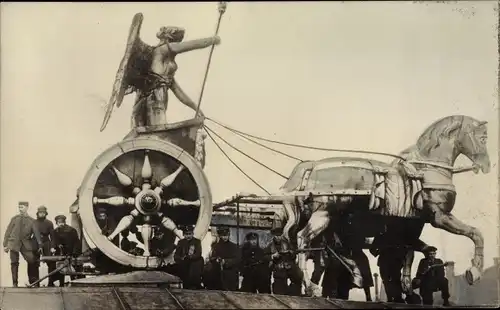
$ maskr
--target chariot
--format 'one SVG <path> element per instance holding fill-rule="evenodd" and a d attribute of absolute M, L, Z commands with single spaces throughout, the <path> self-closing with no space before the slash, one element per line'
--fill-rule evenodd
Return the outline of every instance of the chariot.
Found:
<path fill-rule="evenodd" d="M 195 225 L 194 236 L 202 241 L 211 226 L 231 226 L 236 233 L 231 235 L 239 245 L 247 231 L 258 231 L 265 240 L 271 227 L 283 226 L 284 236 L 295 243 L 299 250 L 299 264 L 304 271 L 307 252 L 310 242 L 328 226 L 332 214 L 341 209 L 351 211 L 365 238 L 374 237 L 382 231 L 409 231 L 404 242 L 415 245 L 426 222 L 452 233 L 467 236 L 475 242 L 475 253 L 472 266 L 467 273 L 467 279 L 471 285 L 479 278 L 483 267 L 483 241 L 479 230 L 462 223 L 451 215 L 456 195 L 452 180 L 453 174 L 471 170 L 489 172 L 490 164 L 486 146 L 486 123 L 467 116 L 451 116 L 440 119 L 429 127 L 412 147 L 397 155 L 385 154 L 394 158 L 391 163 L 356 157 L 331 157 L 316 161 L 300 161 L 277 193 L 264 196 L 241 193 L 220 203 L 213 204 L 209 181 L 203 170 L 205 163 L 205 138 L 212 130 L 206 132 L 205 117 L 199 113 L 200 100 L 196 106 L 180 89 L 171 72 L 163 74 L 152 72 L 152 54 L 157 52 L 174 62 L 171 53 L 212 46 L 218 42 L 217 36 L 183 43 L 180 28 L 162 30 L 171 37 L 153 47 L 142 42 L 139 37 L 143 14 L 137 14 L 133 20 L 124 56 L 118 70 L 107 112 L 101 130 L 105 128 L 114 107 L 119 107 L 124 95 L 137 91 L 132 131 L 122 140 L 101 153 L 90 166 L 77 192 L 77 198 L 70 208 L 71 224 L 80 234 L 84 254 L 101 253 L 108 259 L 104 263 L 94 259 L 94 270 L 79 273 L 69 269 L 62 270 L 68 274 L 92 275 L 160 270 L 171 262 L 176 240 L 183 238 L 181 227 L 185 225 Z M 195 118 L 183 122 L 168 124 L 164 115 L 167 104 L 164 94 L 171 89 L 182 102 L 196 110 Z M 474 164 L 473 168 L 457 169 L 452 166 L 458 154 L 465 154 Z M 410 251 L 403 273 L 403 280 L 406 290 L 411 290 L 410 274 L 413 251 Z M 126 232 L 131 233 L 139 251 L 124 250 L 119 244 L 126 238 Z M 155 238 L 161 238 L 162 252 L 152 243 Z M 105 225 L 97 216 L 101 209 L 107 216 Z M 226 6 L 218 9 L 221 17 Z M 377 153 L 362 151 L 351 151 L 357 153 Z M 75 280 L 74 286 L 85 281 Z M 310 286 L 306 272 L 306 287 Z M 146 72 L 153 82 L 143 76 Z"/>

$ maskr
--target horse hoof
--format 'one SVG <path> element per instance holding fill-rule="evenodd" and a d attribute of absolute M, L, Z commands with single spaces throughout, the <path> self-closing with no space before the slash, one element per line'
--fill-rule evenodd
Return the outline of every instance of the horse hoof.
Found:
<path fill-rule="evenodd" d="M 481 275 L 481 273 L 477 267 L 473 266 L 469 268 L 468 268 L 465 273 L 465 278 L 468 284 L 471 285 L 472 285 L 480 279 Z"/>
<path fill-rule="evenodd" d="M 310 288 L 311 292 L 311 297 L 320 297 L 321 295 L 321 288 L 320 286 L 313 283 Z"/>

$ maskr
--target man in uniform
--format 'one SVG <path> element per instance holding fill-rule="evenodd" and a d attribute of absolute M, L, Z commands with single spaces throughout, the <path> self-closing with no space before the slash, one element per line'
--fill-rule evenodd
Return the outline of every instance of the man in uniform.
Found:
<path fill-rule="evenodd" d="M 325 261 L 325 270 L 322 283 L 322 296 L 331 298 L 347 300 L 349 297 L 349 292 L 352 287 L 353 277 L 347 267 L 340 260 L 347 256 L 346 250 L 343 246 L 337 234 L 328 234 L 329 237 L 326 241 L 325 246 L 327 247 L 326 252 L 327 253 Z"/>
<path fill-rule="evenodd" d="M 201 289 L 201 280 L 203 269 L 203 262 L 201 241 L 193 236 L 193 231 L 194 227 L 192 225 L 188 225 L 183 228 L 184 238 L 178 241 L 174 256 L 175 261 L 178 267 L 178 273 L 183 283 L 183 288 L 190 289 Z"/>
<path fill-rule="evenodd" d="M 266 257 L 264 250 L 260 247 L 257 233 L 251 232 L 246 235 L 246 241 L 242 249 L 242 272 L 243 278 L 241 287 L 241 291 L 253 293 L 270 293 L 271 274 L 269 268 L 269 257 Z"/>
<path fill-rule="evenodd" d="M 229 228 L 224 227 L 220 227 L 217 231 L 219 238 L 217 242 L 213 244 L 211 253 L 208 264 L 207 264 L 204 277 L 206 280 L 205 284 L 210 288 L 218 290 L 233 291 L 237 291 L 239 287 L 239 276 L 240 256 L 241 252 L 238 246 L 229 240 L 230 234 Z"/>
<path fill-rule="evenodd" d="M 112 234 L 117 225 L 113 218 L 109 217 L 107 213 L 105 208 L 101 207 L 97 209 L 96 217 L 98 225 L 100 228 L 103 235 L 107 236 Z M 117 235 L 112 241 L 118 248 L 119 246 L 119 235 Z"/>
<path fill-rule="evenodd" d="M 424 305 L 433 305 L 433 293 L 441 290 L 441 294 L 444 301 L 444 306 L 449 306 L 449 300 L 450 296 L 449 291 L 448 281 L 445 275 L 444 267 L 446 264 L 440 259 L 436 257 L 437 248 L 430 246 L 424 251 L 425 257 L 419 263 L 416 276 L 413 281 L 415 288 L 420 287 L 420 293 Z"/>
<path fill-rule="evenodd" d="M 402 286 L 401 283 L 402 270 L 406 254 L 408 250 L 403 243 L 399 240 L 400 236 L 387 233 L 383 233 L 383 234 L 376 236 L 370 248 L 370 252 L 374 257 L 378 257 L 377 264 L 379 268 L 381 279 L 386 292 L 388 302 L 404 303 Z"/>
<path fill-rule="evenodd" d="M 150 244 L 150 248 L 152 255 L 160 257 L 168 257 L 173 251 L 174 253 L 175 247 L 174 238 L 169 238 L 168 234 L 172 234 L 170 231 L 163 227 L 163 224 L 158 226 L 154 227 L 154 234 L 151 240 Z M 142 236 L 141 239 L 142 241 Z"/>
<path fill-rule="evenodd" d="M 91 254 L 92 264 L 97 267 L 95 269 L 102 273 L 107 273 L 114 272 L 119 269 L 125 267 L 119 264 L 118 264 L 110 258 L 99 249 L 95 249 Z M 117 225 L 113 218 L 108 216 L 106 209 L 104 207 L 100 207 L 95 210 L 95 214 L 96 220 L 101 232 L 105 236 L 109 236 L 113 232 Z M 141 234 L 137 230 L 137 226 L 133 224 L 128 228 L 131 233 L 135 234 L 139 242 L 143 242 Z M 111 241 L 116 247 L 120 247 L 120 242 L 119 238 L 120 234 L 119 234 Z M 136 247 L 133 251 L 136 252 L 135 255 L 142 249 Z"/>
<path fill-rule="evenodd" d="M 34 224 L 40 233 L 42 242 L 41 254 L 45 256 L 49 256 L 55 253 L 54 236 L 54 227 L 53 222 L 46 218 L 48 214 L 46 206 L 40 206 L 37 210 L 36 219 L 34 222 Z M 50 273 L 56 269 L 56 262 L 46 262 L 48 269 L 48 273 Z M 48 287 L 53 287 L 55 279 L 53 275 L 49 276 L 48 283 Z"/>
<path fill-rule="evenodd" d="M 271 267 L 274 280 L 272 287 L 272 292 L 275 294 L 288 295 L 293 295 L 297 296 L 301 295 L 302 284 L 304 273 L 298 266 L 296 262 L 296 254 L 290 243 L 282 237 L 283 231 L 282 227 L 274 227 L 271 231 L 273 238 L 265 251 L 271 256 Z M 290 286 L 286 285 L 289 279 L 291 282 Z"/>
<path fill-rule="evenodd" d="M 362 287 L 365 293 L 366 301 L 372 301 L 371 292 L 370 288 L 374 286 L 373 278 L 368 258 L 363 251 L 366 243 L 366 240 L 363 234 L 364 226 L 365 222 L 363 221 L 365 218 L 360 217 L 361 213 L 355 211 L 353 212 L 340 212 L 340 219 L 338 235 L 346 251 L 346 258 L 350 259 L 354 262 L 360 273 L 362 280 Z M 357 285 L 353 283 L 355 287 Z"/>
<path fill-rule="evenodd" d="M 40 235 L 34 224 L 34 219 L 27 213 L 29 206 L 28 202 L 21 201 L 18 205 L 19 213 L 11 219 L 4 236 L 3 245 L 5 253 L 10 253 L 11 269 L 13 285 L 14 287 L 18 287 L 18 278 L 19 256 L 20 252 L 27 263 L 28 278 L 30 283 L 36 282 L 38 279 L 38 261 L 36 257 L 36 252 L 42 247 L 42 243 Z"/>
<path fill-rule="evenodd" d="M 56 252 L 57 255 L 66 256 L 71 256 L 76 257 L 81 254 L 81 242 L 78 236 L 76 229 L 66 224 L 66 216 L 62 215 L 57 215 L 55 218 L 56 226 L 57 226 L 54 232 L 54 236 Z M 61 272 L 55 276 L 55 280 L 59 280 L 59 286 L 64 286 L 64 276 Z M 71 279 L 77 278 L 75 276 L 71 276 Z"/>

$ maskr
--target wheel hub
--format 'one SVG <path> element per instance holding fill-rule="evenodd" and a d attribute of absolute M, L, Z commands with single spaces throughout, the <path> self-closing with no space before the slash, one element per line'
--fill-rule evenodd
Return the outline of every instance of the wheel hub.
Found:
<path fill-rule="evenodd" d="M 144 215 L 148 215 L 156 213 L 159 209 L 161 205 L 161 199 L 159 195 L 153 190 L 147 189 L 142 191 L 138 193 L 135 199 L 136 204 L 135 205 L 138 211 Z"/>

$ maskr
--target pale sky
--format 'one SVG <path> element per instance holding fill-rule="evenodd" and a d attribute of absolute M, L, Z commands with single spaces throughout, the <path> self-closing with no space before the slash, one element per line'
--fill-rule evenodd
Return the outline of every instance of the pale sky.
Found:
<path fill-rule="evenodd" d="M 455 176 L 458 197 L 453 214 L 467 223 L 481 229 L 485 239 L 485 265 L 490 267 L 494 256 L 498 256 L 497 160 L 498 146 L 497 50 L 496 1 L 461 2 L 456 3 L 408 2 L 229 3 L 219 34 L 223 42 L 215 50 L 202 105 L 205 114 L 243 131 L 287 142 L 335 148 L 358 149 L 397 153 L 416 142 L 419 135 L 434 121 L 447 115 L 462 114 L 489 122 L 489 149 L 493 167 L 489 175 L 467 173 Z M 135 13 L 141 12 L 145 15 L 140 37 L 151 46 L 157 43 L 155 35 L 161 26 L 175 25 L 186 28 L 186 40 L 213 35 L 217 16 L 216 3 L 61 3 L 1 3 L 2 68 L 1 73 L 1 239 L 10 218 L 17 213 L 17 201 L 28 200 L 31 205 L 30 214 L 34 216 L 37 205 L 47 205 L 50 219 L 61 212 L 66 214 L 84 175 L 94 159 L 106 148 L 122 139 L 129 131 L 129 119 L 134 96 L 128 96 L 121 107 L 115 110 L 106 130 L 99 132 L 104 113 L 102 100 L 108 100 L 118 65 L 123 54 L 130 24 Z M 216 203 L 242 190 L 263 193 L 231 165 L 208 139 L 206 171 Z M 428 224 L 422 236 L 423 240 L 439 248 L 438 256 L 456 261 L 456 272 L 461 273 L 469 266 L 474 244 L 466 238 L 443 233 Z M 188 52 L 177 57 L 179 68 L 176 78 L 182 87 L 194 100 L 198 99 L 209 50 Z M 227 139 L 261 161 L 288 176 L 296 162 L 245 142 L 210 123 L 206 123 Z M 237 163 L 268 190 L 275 192 L 284 180 L 223 145 Z M 183 106 L 171 95 L 167 117 L 172 122 L 192 117 L 195 113 Z M 303 159 L 314 159 L 351 154 L 281 148 Z M 1 253 L 1 285 L 11 285 L 8 255 Z M 26 278 L 24 263 L 19 274 L 22 283 Z M 469 160 L 461 158 L 455 165 L 469 165 Z M 374 259 L 370 256 L 373 272 L 378 272 Z M 422 255 L 416 254 L 414 271 Z M 368 156 L 387 161 L 391 158 Z"/>

